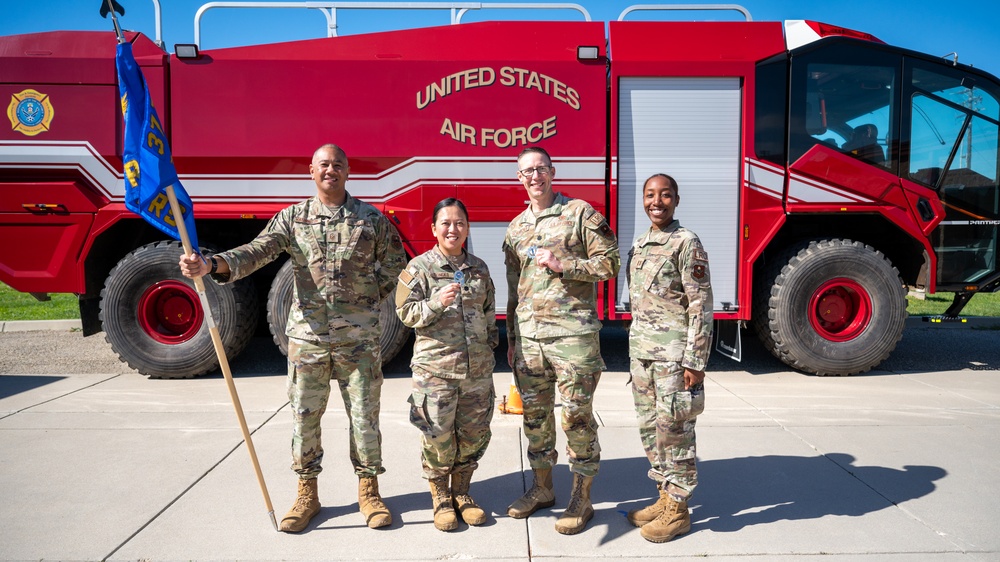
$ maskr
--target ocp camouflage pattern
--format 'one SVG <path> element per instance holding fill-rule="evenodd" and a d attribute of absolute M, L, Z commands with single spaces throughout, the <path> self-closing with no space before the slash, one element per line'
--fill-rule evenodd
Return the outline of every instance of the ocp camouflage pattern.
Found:
<path fill-rule="evenodd" d="M 408 400 L 410 404 L 410 421 L 421 433 L 422 462 L 423 474 L 429 480 L 467 469 L 475 470 L 486 450 L 492 435 L 490 425 L 494 412 L 495 392 L 492 376 L 461 379 L 439 377 L 420 372 L 414 372 L 412 392 Z"/>
<path fill-rule="evenodd" d="M 374 207 L 347 194 L 346 200 L 335 215 L 316 197 L 288 207 L 279 212 L 253 241 L 218 255 L 226 260 L 232 271 L 227 275 L 213 275 L 217 281 L 230 282 L 243 278 L 277 258 L 283 252 L 288 252 L 293 263 L 294 282 L 293 301 L 286 327 L 287 336 L 314 342 L 331 342 L 336 340 L 377 341 L 381 331 L 378 319 L 380 301 L 391 293 L 405 261 L 405 255 L 397 232 L 385 216 Z"/>
<path fill-rule="evenodd" d="M 630 363 L 630 372 L 641 443 L 651 465 L 648 476 L 678 501 L 687 500 L 699 483 L 696 464 L 696 419 L 705 409 L 705 395 L 703 385 L 699 384 L 690 389 L 685 389 L 684 368 L 674 361 L 659 361 L 631 358 Z"/>
<path fill-rule="evenodd" d="M 321 421 L 326 410 L 334 379 L 343 400 L 349 426 L 349 454 L 355 473 L 361 476 L 374 476 L 383 473 L 379 419 L 381 390 L 383 379 L 376 341 L 374 353 L 371 342 L 362 341 L 342 342 L 338 345 L 289 338 L 287 392 L 293 417 L 292 468 L 302 478 L 315 477 L 322 469 L 323 449 L 321 443 Z"/>
<path fill-rule="evenodd" d="M 454 281 L 456 270 L 436 246 L 410 261 L 400 276 L 396 299 L 397 307 L 396 311 L 403 324 L 416 330 L 416 337 L 411 364 L 414 373 L 420 372 L 438 377 L 454 379 L 492 377 L 495 361 L 493 350 L 499 344 L 495 313 L 495 289 L 486 263 L 476 256 L 466 253 L 464 263 L 457 269 L 465 274 L 459 296 L 449 307 L 442 307 L 437 297 L 438 293 Z"/>
<path fill-rule="evenodd" d="M 707 253 L 695 233 L 680 226 L 679 221 L 675 220 L 662 231 L 653 226 L 635 242 L 628 265 L 630 298 L 632 318 L 629 341 L 631 358 L 678 362 L 684 367 L 701 372 L 705 369 L 711 350 L 713 311 L 713 297 Z"/>
<path fill-rule="evenodd" d="M 598 332 L 602 326 L 597 316 L 595 283 L 616 277 L 620 263 L 618 243 L 605 218 L 586 202 L 557 193 L 553 204 L 536 217 L 529 206 L 510 223 L 503 243 L 508 289 L 507 319 L 508 338 L 512 345 L 518 335 L 537 339 Z M 564 271 L 558 274 L 538 265 L 533 254 L 536 249 L 549 249 L 562 263 Z"/>

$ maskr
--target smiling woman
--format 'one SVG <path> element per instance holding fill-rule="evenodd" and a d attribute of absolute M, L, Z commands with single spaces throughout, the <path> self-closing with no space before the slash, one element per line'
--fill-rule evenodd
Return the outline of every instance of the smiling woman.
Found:
<path fill-rule="evenodd" d="M 80 318 L 79 310 L 76 296 L 72 294 L 52 294 L 48 301 L 39 301 L 27 293 L 21 293 L 0 282 L 0 321 L 76 319 Z"/>

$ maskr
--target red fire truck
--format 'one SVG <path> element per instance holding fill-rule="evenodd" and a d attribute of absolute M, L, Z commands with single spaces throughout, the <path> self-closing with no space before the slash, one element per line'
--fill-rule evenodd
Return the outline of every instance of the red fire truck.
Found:
<path fill-rule="evenodd" d="M 624 253 L 647 224 L 638 195 L 645 177 L 665 171 L 679 180 L 681 200 L 677 218 L 700 235 L 710 253 L 721 350 L 733 352 L 742 326 L 750 325 L 773 354 L 796 370 L 841 376 L 872 369 L 890 355 L 904 331 L 906 286 L 958 292 L 949 314 L 956 316 L 972 293 L 998 289 L 998 128 L 1000 124 L 1000 81 L 985 72 L 951 61 L 891 46 L 865 33 L 816 22 L 596 22 L 589 21 L 484 22 L 202 51 L 187 45 L 169 54 L 142 33 L 127 33 L 172 146 L 174 162 L 195 206 L 199 239 L 206 250 L 227 249 L 252 239 L 278 210 L 315 193 L 307 172 L 311 153 L 322 143 L 337 142 L 350 156 L 349 192 L 378 206 L 395 224 L 411 257 L 433 246 L 429 215 L 436 202 L 451 195 L 466 202 L 472 223 L 469 248 L 488 262 L 498 289 L 498 310 L 505 310 L 506 287 L 500 246 L 506 225 L 527 203 L 515 175 L 515 156 L 528 145 L 544 146 L 554 156 L 556 190 L 588 201 L 610 219 Z M 63 31 L 0 37 L 0 90 L 11 124 L 0 138 L 0 280 L 21 292 L 78 294 L 85 336 L 103 331 L 117 354 L 136 370 L 154 377 L 190 377 L 218 368 L 199 300 L 176 266 L 181 247 L 125 209 L 123 202 L 122 130 L 114 61 L 115 33 Z M 208 283 L 215 318 L 230 358 L 241 351 L 265 319 L 280 346 L 290 302 L 290 268 L 279 263 L 228 287 Z M 629 319 L 625 275 L 599 286 L 601 317 L 612 321 Z M 384 359 L 395 356 L 408 336 L 387 302 L 382 309 Z"/>

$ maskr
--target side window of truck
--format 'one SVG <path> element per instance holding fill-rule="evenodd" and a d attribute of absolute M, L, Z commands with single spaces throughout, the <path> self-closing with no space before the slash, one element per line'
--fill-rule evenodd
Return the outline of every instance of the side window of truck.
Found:
<path fill-rule="evenodd" d="M 960 186 L 964 188 L 985 188 L 990 193 L 997 179 L 998 123 L 1000 119 L 1000 103 L 995 93 L 982 88 L 975 78 L 950 69 L 923 68 L 918 61 L 912 70 L 911 79 L 909 153 L 905 168 L 909 178 L 934 188 L 945 188 Z"/>
<path fill-rule="evenodd" d="M 793 162 L 815 145 L 823 145 L 873 164 L 894 170 L 897 150 L 896 136 L 897 124 L 898 88 L 901 62 L 899 57 L 879 51 L 876 47 L 858 43 L 850 44 L 832 43 L 793 58 L 789 140 L 789 161 Z"/>

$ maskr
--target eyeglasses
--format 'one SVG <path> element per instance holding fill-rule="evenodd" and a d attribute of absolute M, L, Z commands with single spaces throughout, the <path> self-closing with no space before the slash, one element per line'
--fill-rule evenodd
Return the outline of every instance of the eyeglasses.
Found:
<path fill-rule="evenodd" d="M 540 166 L 532 168 L 526 168 L 518 171 L 523 177 L 530 177 L 536 172 L 542 176 L 546 176 L 551 172 L 552 168 L 548 166 Z"/>

